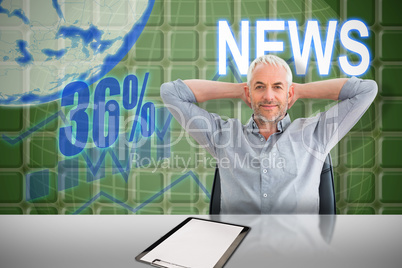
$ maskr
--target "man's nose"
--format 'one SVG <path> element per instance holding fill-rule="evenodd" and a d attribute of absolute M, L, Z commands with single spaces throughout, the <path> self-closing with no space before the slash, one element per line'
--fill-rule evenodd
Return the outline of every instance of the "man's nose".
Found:
<path fill-rule="evenodd" d="M 273 101 L 274 99 L 274 92 L 272 88 L 270 87 L 268 87 L 264 93 L 264 99 L 269 101 Z"/>

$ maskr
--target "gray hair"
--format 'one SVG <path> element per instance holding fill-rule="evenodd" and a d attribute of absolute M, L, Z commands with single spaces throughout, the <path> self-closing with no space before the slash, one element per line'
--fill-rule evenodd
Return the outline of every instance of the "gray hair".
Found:
<path fill-rule="evenodd" d="M 284 60 L 277 56 L 273 55 L 262 55 L 264 56 L 257 57 L 250 65 L 248 69 L 247 78 L 247 84 L 250 88 L 250 84 L 252 77 L 252 73 L 258 64 L 262 63 L 272 65 L 277 67 L 281 66 L 285 68 L 286 72 L 286 77 L 288 85 L 288 89 L 291 86 L 292 82 L 292 73 L 290 69 L 288 64 Z"/>

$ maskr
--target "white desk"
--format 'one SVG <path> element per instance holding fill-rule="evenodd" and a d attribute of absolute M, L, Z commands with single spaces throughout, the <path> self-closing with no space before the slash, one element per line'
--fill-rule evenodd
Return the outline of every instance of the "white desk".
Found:
<path fill-rule="evenodd" d="M 196 217 L 246 225 L 253 228 L 224 267 L 247 267 L 354 267 L 402 267 L 402 216 L 321 216 L 313 215 L 221 216 L 213 217 L 206 215 Z M 0 267 L 8 268 L 83 267 L 114 267 L 152 267 L 133 260 L 141 252 L 187 217 L 186 216 L 150 215 L 116 216 L 40 216 L 22 215 L 20 216 L 0 216 Z"/>

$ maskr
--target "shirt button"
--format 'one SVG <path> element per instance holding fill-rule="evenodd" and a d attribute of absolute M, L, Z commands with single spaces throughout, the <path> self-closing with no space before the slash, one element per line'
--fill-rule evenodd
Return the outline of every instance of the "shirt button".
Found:
<path fill-rule="evenodd" d="M 263 173 L 267 173 L 267 169 L 263 169 Z"/>
<path fill-rule="evenodd" d="M 261 138 L 260 141 L 264 141 L 264 138 Z"/>
<path fill-rule="evenodd" d="M 263 195 L 263 197 L 267 197 L 268 196 L 265 192 Z"/>

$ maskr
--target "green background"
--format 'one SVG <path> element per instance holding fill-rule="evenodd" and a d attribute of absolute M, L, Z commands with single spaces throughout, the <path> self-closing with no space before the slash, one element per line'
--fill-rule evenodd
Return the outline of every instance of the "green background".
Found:
<path fill-rule="evenodd" d="M 402 214 L 402 87 L 402 17 L 400 13 L 402 1 L 392 0 L 317 0 L 238 1 L 231 0 L 198 1 L 194 0 L 172 1 L 156 1 L 147 26 L 130 53 L 105 77 L 115 77 L 121 82 L 127 74 L 136 74 L 141 82 L 146 71 L 150 73 L 145 100 L 160 106 L 159 87 L 164 82 L 178 79 L 198 78 L 211 80 L 217 74 L 217 25 L 219 19 L 227 19 L 237 39 L 241 20 L 250 20 L 250 35 L 254 36 L 255 21 L 261 19 L 297 20 L 301 37 L 307 20 L 318 20 L 324 34 L 329 20 L 338 20 L 338 26 L 348 19 L 357 18 L 365 22 L 370 31 L 370 37 L 363 41 L 371 50 L 371 62 L 369 70 L 363 77 L 376 80 L 379 87 L 378 96 L 362 118 L 331 152 L 335 171 L 335 182 L 338 214 Z M 188 169 L 182 166 L 156 168 L 152 166 L 139 168 L 133 167 L 126 182 L 120 174 L 114 174 L 112 158 L 107 156 L 101 168 L 104 174 L 97 180 L 89 173 L 84 159 L 78 154 L 79 164 L 75 170 L 79 186 L 58 192 L 58 180 L 59 162 L 67 159 L 58 151 L 58 130 L 65 124 L 58 118 L 30 135 L 21 142 L 11 146 L 0 137 L 0 214 L 70 214 L 76 211 L 102 190 L 133 209 L 191 170 L 209 192 L 212 186 L 214 169 L 195 160 L 209 157 L 205 150 L 191 146 L 192 140 L 184 138 L 181 128 L 174 119 L 170 126 L 170 139 L 180 141 L 171 148 L 172 154 L 192 159 Z M 208 214 L 209 199 L 190 176 L 179 183 L 136 212 L 140 214 Z M 0 134 L 16 137 L 61 109 L 59 100 L 49 103 L 33 106 L 16 107 L 0 106 Z M 239 100 L 215 100 L 199 104 L 206 110 L 230 117 L 239 117 L 244 124 L 251 116 L 251 110 Z M 345 76 L 338 66 L 337 56 L 347 54 L 352 60 L 359 61 L 358 57 L 347 52 L 337 40 L 335 46 L 329 76 L 320 77 L 312 55 L 306 76 L 295 76 L 295 82 L 307 82 Z M 86 214 L 129 214 L 134 213 L 122 205 L 106 198 L 100 197 L 79 213 Z M 328 108 L 333 102 L 327 101 L 299 100 L 290 111 L 291 118 L 306 117 Z M 42 197 L 31 200 L 27 199 L 27 175 L 44 169 L 50 169 L 48 187 L 36 189 Z M 284 33 L 269 33 L 269 40 L 282 40 L 285 44 L 285 51 L 277 54 L 288 60 L 291 56 L 288 35 Z M 235 82 L 234 75 L 228 71 L 228 75 L 220 77 L 220 81 Z M 151 154 L 155 155 L 157 139 L 154 134 L 151 139 Z M 250 58 L 254 58 L 255 38 L 250 38 Z M 120 131 L 130 131 L 129 126 Z"/>

